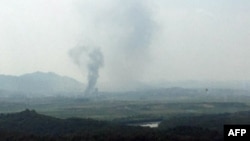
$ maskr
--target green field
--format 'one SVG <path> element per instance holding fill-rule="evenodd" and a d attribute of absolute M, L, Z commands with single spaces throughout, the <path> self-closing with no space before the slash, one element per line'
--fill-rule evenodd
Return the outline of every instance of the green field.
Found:
<path fill-rule="evenodd" d="M 165 119 L 173 116 L 180 115 L 196 115 L 209 114 L 226 113 L 230 113 L 240 111 L 245 111 L 250 110 L 249 103 L 231 102 L 179 102 L 157 101 L 138 101 L 100 100 L 74 99 L 75 98 L 43 98 L 39 99 L 33 99 L 28 102 L 20 101 L 5 102 L 1 101 L 0 104 L 0 113 L 8 113 L 21 111 L 25 109 L 33 109 L 42 114 L 49 115 L 54 117 L 65 118 L 74 117 L 85 118 L 89 118 L 101 120 L 136 120 L 159 119 Z"/>

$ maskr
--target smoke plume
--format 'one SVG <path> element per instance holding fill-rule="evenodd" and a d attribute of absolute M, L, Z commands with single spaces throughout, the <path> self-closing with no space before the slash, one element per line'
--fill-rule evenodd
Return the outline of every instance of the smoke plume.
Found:
<path fill-rule="evenodd" d="M 112 38 L 117 40 L 112 49 L 112 51 L 115 57 L 112 61 L 113 64 L 110 77 L 111 81 L 113 81 L 112 87 L 119 87 L 122 89 L 130 89 L 139 85 L 140 81 L 147 76 L 146 72 L 150 63 L 151 59 L 151 50 L 150 46 L 153 39 L 154 34 L 156 30 L 154 21 L 151 16 L 151 12 L 144 0 L 128 0 L 124 1 L 118 1 L 114 7 L 108 15 L 113 15 L 104 22 L 107 22 L 105 32 L 115 32 L 116 37 Z M 109 27 L 113 27 L 116 29 L 113 30 Z M 107 14 L 103 17 L 108 17 Z"/>
<path fill-rule="evenodd" d="M 85 8 L 81 8 L 82 15 L 82 22 L 84 26 L 82 33 L 81 42 L 88 44 L 102 45 L 102 50 L 106 53 L 105 60 L 106 66 L 104 72 L 104 76 L 100 86 L 101 88 L 122 89 L 129 89 L 135 87 L 142 80 L 147 77 L 147 70 L 151 60 L 151 43 L 156 29 L 154 19 L 152 19 L 152 13 L 148 3 L 143 0 L 106 0 L 99 5 L 100 7 L 91 9 L 91 17 L 83 13 L 88 13 Z M 89 61 L 87 66 L 89 74 L 88 75 L 88 86 L 86 90 L 86 94 L 96 92 L 95 85 L 99 77 L 98 74 L 99 69 L 102 65 L 103 61 L 97 62 L 96 63 L 101 65 L 93 66 Z M 74 54 L 78 57 L 84 49 L 78 49 Z M 90 60 L 96 58 L 90 53 L 86 55 Z M 75 63 L 79 64 L 81 60 L 72 58 Z M 85 2 L 84 6 L 89 5 L 91 7 L 94 3 Z M 85 65 L 81 66 L 86 68 L 86 62 Z M 87 24 L 86 21 L 90 21 Z M 90 33 L 92 34 L 85 34 Z"/>
<path fill-rule="evenodd" d="M 81 69 L 82 72 L 87 66 L 88 76 L 88 82 L 87 87 L 84 94 L 89 96 L 93 94 L 96 94 L 98 89 L 96 87 L 97 81 L 99 77 L 99 70 L 102 66 L 103 67 L 104 62 L 104 58 L 102 53 L 100 49 L 98 48 L 91 48 L 82 47 L 78 47 L 74 48 L 69 51 L 69 56 L 73 59 L 74 63 Z M 87 64 L 83 61 L 87 60 Z"/>

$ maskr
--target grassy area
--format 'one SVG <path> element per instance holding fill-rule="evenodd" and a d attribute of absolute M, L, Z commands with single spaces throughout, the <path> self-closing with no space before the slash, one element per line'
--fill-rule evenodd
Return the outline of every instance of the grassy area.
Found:
<path fill-rule="evenodd" d="M 61 99 L 45 100 L 45 99 L 33 101 L 28 104 L 20 102 L 0 102 L 0 111 L 1 113 L 22 111 L 27 108 L 36 110 L 37 112 L 48 115 L 61 118 L 77 117 L 84 118 L 91 118 L 101 120 L 111 120 L 128 119 L 132 120 L 134 119 L 161 118 L 168 118 L 172 116 L 184 114 L 195 114 L 195 115 L 234 112 L 241 111 L 250 110 L 249 104 L 244 103 L 222 102 L 179 102 L 173 103 L 161 101 L 97 101 L 83 100 L 73 99 L 67 98 L 69 99 Z"/>

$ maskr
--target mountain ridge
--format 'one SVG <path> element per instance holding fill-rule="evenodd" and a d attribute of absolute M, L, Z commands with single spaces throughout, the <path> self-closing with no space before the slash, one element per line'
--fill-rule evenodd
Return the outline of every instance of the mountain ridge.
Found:
<path fill-rule="evenodd" d="M 24 74 L 19 76 L 7 75 L 0 75 L 0 90 L 5 91 L 17 93 L 25 93 L 26 95 L 33 96 L 37 94 L 46 95 L 58 94 L 62 93 L 75 92 L 80 92 L 84 91 L 85 87 L 86 86 L 82 83 L 72 78 L 66 76 L 62 76 L 52 72 L 42 72 L 38 71 L 38 72 Z"/>

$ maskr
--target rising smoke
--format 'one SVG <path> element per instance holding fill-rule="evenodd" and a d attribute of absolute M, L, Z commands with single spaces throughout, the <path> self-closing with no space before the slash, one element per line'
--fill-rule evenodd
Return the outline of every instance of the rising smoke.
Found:
<path fill-rule="evenodd" d="M 155 23 L 151 16 L 152 12 L 149 8 L 147 2 L 143 0 L 105 0 L 100 3 L 100 7 L 91 9 L 91 18 L 87 13 L 90 11 L 83 11 L 87 8 L 81 8 L 83 26 L 82 36 L 80 42 L 83 42 L 87 44 L 95 44 L 101 46 L 107 55 L 105 57 L 105 63 L 107 64 L 104 71 L 108 83 L 102 83 L 101 87 L 109 89 L 130 89 L 136 86 L 145 77 L 147 77 L 146 72 L 150 63 L 151 57 L 150 47 L 155 31 Z M 91 63 L 80 65 L 80 68 L 88 67 L 88 86 L 85 92 L 86 94 L 93 93 L 97 90 L 95 87 L 99 76 L 98 72 L 104 61 L 95 61 L 97 62 L 92 64 L 100 64 L 95 66 L 90 65 Z M 86 54 L 86 48 L 80 48 L 75 50 L 71 51 L 73 55 L 72 59 L 77 65 L 81 64 L 82 59 L 78 59 L 82 52 L 91 60 L 95 60 L 95 55 L 91 55 L 91 53 Z M 95 3 L 84 2 L 84 6 L 89 5 L 90 6 Z M 98 56 L 102 56 L 101 53 L 94 53 Z M 91 34 L 84 34 L 86 33 L 90 33 L 91 30 Z"/>
<path fill-rule="evenodd" d="M 115 8 L 110 11 L 115 14 L 108 14 L 114 16 L 107 20 L 108 24 L 105 32 L 110 32 L 114 31 L 107 27 L 115 27 L 115 33 L 117 41 L 112 52 L 113 52 L 115 57 L 112 61 L 114 62 L 114 66 L 110 72 L 112 72 L 110 76 L 113 82 L 112 86 L 121 87 L 117 89 L 132 89 L 138 87 L 139 83 L 148 75 L 146 73 L 151 60 L 151 50 L 150 45 L 156 30 L 154 21 L 152 18 L 152 13 L 147 4 L 145 0 L 129 0 L 123 1 L 121 0 L 116 3 Z"/>
<path fill-rule="evenodd" d="M 97 86 L 96 88 L 97 81 L 99 77 L 99 70 L 102 66 L 103 67 L 104 62 L 104 58 L 102 53 L 100 49 L 98 48 L 93 48 L 79 47 L 75 47 L 69 51 L 69 55 L 73 60 L 76 65 L 80 68 L 83 73 L 85 71 L 83 71 L 87 66 L 88 75 L 88 82 L 87 87 L 84 93 L 86 94 L 84 95 L 90 96 L 94 94 L 97 94 L 98 90 Z M 87 64 L 88 65 L 83 61 L 87 60 Z"/>
<path fill-rule="evenodd" d="M 88 72 L 88 84 L 86 89 L 85 92 L 86 95 L 92 94 L 97 92 L 98 88 L 97 90 L 96 85 L 99 75 L 99 68 L 103 66 L 104 61 L 102 52 L 98 49 L 95 48 L 95 49 L 90 52 L 89 52 L 88 56 L 90 60 L 89 61 L 88 66 L 87 64 Z"/>
<path fill-rule="evenodd" d="M 129 6 L 125 9 L 123 14 L 118 16 L 124 16 L 126 21 L 128 21 L 126 25 L 127 26 L 131 29 L 128 33 L 127 39 L 125 39 L 126 44 L 125 45 L 126 48 L 129 49 L 135 50 L 141 53 L 143 51 L 141 50 L 146 50 L 149 46 L 152 39 L 151 40 L 154 30 L 154 23 L 152 19 L 151 18 L 150 10 L 142 3 L 145 1 L 136 0 L 138 1 L 128 1 L 124 3 Z"/>

